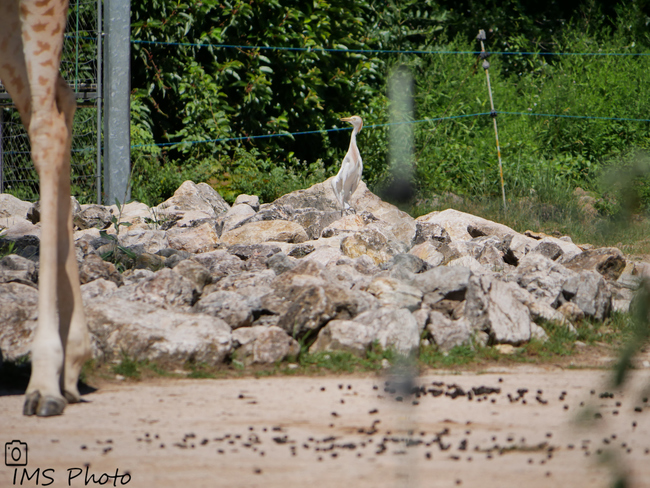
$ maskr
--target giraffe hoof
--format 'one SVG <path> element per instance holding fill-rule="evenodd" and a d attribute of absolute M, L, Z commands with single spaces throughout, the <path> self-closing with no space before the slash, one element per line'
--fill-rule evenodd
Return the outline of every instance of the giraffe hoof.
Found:
<path fill-rule="evenodd" d="M 79 393 L 75 393 L 68 390 L 64 390 L 64 396 L 67 402 L 70 403 L 79 403 L 81 400 Z"/>
<path fill-rule="evenodd" d="M 26 395 L 25 403 L 23 410 L 23 414 L 28 416 L 35 415 L 43 417 L 58 415 L 62 414 L 66 405 L 66 401 L 64 399 L 51 396 L 42 396 L 39 391 L 35 391 Z"/>

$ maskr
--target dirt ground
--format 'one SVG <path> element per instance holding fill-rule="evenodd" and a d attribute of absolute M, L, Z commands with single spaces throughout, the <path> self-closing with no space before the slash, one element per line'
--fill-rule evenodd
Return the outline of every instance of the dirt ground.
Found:
<path fill-rule="evenodd" d="M 514 487 L 609 487 L 617 473 L 627 474 L 631 487 L 650 487 L 650 401 L 646 400 L 650 383 L 650 369 L 637 370 L 624 392 L 609 388 L 607 370 L 566 369 L 555 366 L 519 366 L 456 374 L 435 372 L 411 380 L 425 394 L 413 395 L 392 378 L 374 375 L 251 378 L 214 380 L 160 379 L 137 382 L 103 382 L 96 391 L 84 396 L 84 403 L 68 406 L 64 416 L 45 419 L 21 416 L 23 396 L 11 394 L 0 395 L 0 442 L 22 441 L 27 444 L 27 466 L 0 466 L 0 487 L 23 486 L 233 487 L 443 487 L 447 486 Z M 470 400 L 464 393 L 477 387 Z"/>

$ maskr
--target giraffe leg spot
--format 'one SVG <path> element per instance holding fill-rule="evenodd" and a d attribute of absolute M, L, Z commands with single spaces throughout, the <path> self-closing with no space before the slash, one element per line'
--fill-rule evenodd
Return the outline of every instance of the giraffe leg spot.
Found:
<path fill-rule="evenodd" d="M 26 395 L 26 398 L 23 410 L 23 414 L 28 416 L 35 415 L 41 417 L 45 417 L 57 415 L 61 415 L 65 409 L 66 403 L 64 399 L 51 396 L 42 396 L 39 391 L 35 391 Z"/>

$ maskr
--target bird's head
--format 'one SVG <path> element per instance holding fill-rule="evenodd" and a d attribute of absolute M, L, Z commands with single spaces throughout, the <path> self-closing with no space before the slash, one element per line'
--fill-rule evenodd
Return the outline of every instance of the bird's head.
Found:
<path fill-rule="evenodd" d="M 342 119 L 339 120 L 348 122 L 352 124 L 357 131 L 358 132 L 360 131 L 363 126 L 363 122 L 362 118 L 356 115 L 353 115 L 355 116 L 340 118 Z"/>

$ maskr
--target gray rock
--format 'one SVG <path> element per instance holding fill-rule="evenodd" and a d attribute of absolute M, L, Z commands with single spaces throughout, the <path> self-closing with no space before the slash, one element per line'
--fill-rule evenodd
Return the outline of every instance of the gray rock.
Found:
<path fill-rule="evenodd" d="M 86 317 L 91 334 L 94 357 L 105 360 L 118 359 L 122 353 L 137 361 L 146 360 L 155 361 L 163 366 L 170 364 L 179 365 L 191 361 L 212 365 L 221 363 L 231 353 L 232 343 L 230 327 L 222 320 L 208 315 L 184 313 L 174 309 L 163 309 L 156 305 L 140 301 L 136 302 L 112 295 L 106 300 L 94 301 L 85 306 Z"/>
<path fill-rule="evenodd" d="M 368 292 L 377 297 L 381 305 L 402 308 L 406 308 L 412 312 L 418 309 L 422 300 L 422 293 L 419 288 L 407 284 L 400 280 L 388 277 L 375 277 L 368 287 Z"/>
<path fill-rule="evenodd" d="M 571 302 L 580 308 L 586 316 L 592 317 L 598 320 L 602 320 L 609 316 L 611 310 L 612 294 L 606 282 L 600 274 L 594 271 L 583 271 L 579 275 L 575 275 L 567 280 L 563 285 L 560 294 L 554 304 L 556 308 L 561 306 L 567 302 Z"/>
<path fill-rule="evenodd" d="M 413 246 L 429 241 L 432 241 L 436 243 L 443 243 L 447 244 L 451 242 L 451 238 L 443 226 L 438 223 L 429 223 L 421 221 L 416 221 L 416 231 L 412 243 Z"/>
<path fill-rule="evenodd" d="M 283 360 L 289 356 L 297 356 L 300 352 L 300 344 L 278 327 L 274 326 L 264 327 L 262 325 L 238 329 L 233 332 L 233 339 L 236 349 L 236 359 L 247 365 L 258 363 L 261 364 L 272 364 Z"/>
<path fill-rule="evenodd" d="M 73 224 L 80 229 L 86 229 L 93 228 L 106 229 L 111 225 L 113 216 L 109 208 L 101 205 L 82 205 L 82 210 L 74 215 Z"/>
<path fill-rule="evenodd" d="M 301 209 L 291 214 L 291 220 L 302 226 L 305 230 L 310 240 L 319 239 L 323 232 L 323 230 L 340 218 L 340 213 L 337 211 L 325 211 L 306 208 L 308 209 Z"/>
<path fill-rule="evenodd" d="M 563 251 L 561 247 L 556 243 L 547 241 L 545 242 L 541 242 L 531 250 L 531 253 L 538 253 L 551 260 L 555 261 L 563 255 Z"/>
<path fill-rule="evenodd" d="M 403 355 L 407 355 L 418 349 L 419 345 L 419 334 L 417 322 L 413 316 L 407 309 L 383 307 L 378 309 L 365 312 L 355 317 L 354 321 L 372 328 L 377 333 L 372 341 L 377 341 L 380 346 L 384 349 L 392 348 L 397 352 Z"/>
<path fill-rule="evenodd" d="M 242 204 L 245 204 L 251 207 L 255 211 L 259 211 L 260 204 L 259 197 L 254 195 L 241 194 L 237 196 L 233 205 L 234 206 Z"/>
<path fill-rule="evenodd" d="M 198 293 L 202 293 L 204 287 L 211 282 L 211 275 L 209 269 L 192 259 L 188 259 L 180 262 L 172 270 L 192 282 Z"/>
<path fill-rule="evenodd" d="M 429 268 L 428 264 L 422 259 L 412 254 L 401 253 L 394 256 L 392 260 L 384 266 L 388 269 L 397 267 L 403 269 L 405 269 L 415 274 L 427 271 Z"/>
<path fill-rule="evenodd" d="M 36 328 L 38 313 L 38 291 L 30 286 L 18 283 L 0 283 L 0 349 L 2 357 L 6 360 L 14 361 L 29 354 L 33 333 Z"/>
<path fill-rule="evenodd" d="M 91 282 L 81 285 L 82 300 L 85 304 L 98 297 L 105 297 L 116 291 L 118 287 L 114 282 L 101 278 L 100 278 Z"/>
<path fill-rule="evenodd" d="M 451 320 L 445 315 L 436 311 L 430 311 L 427 328 L 435 343 L 441 351 L 446 352 L 457 346 L 467 345 L 471 345 L 474 331 L 470 323 L 465 317 L 458 320 Z"/>
<path fill-rule="evenodd" d="M 97 279 L 102 278 L 113 282 L 120 286 L 123 284 L 123 279 L 121 275 L 117 270 L 114 264 L 103 260 L 97 254 L 89 254 L 81 265 L 79 271 L 79 275 L 81 284 L 89 283 Z"/>
<path fill-rule="evenodd" d="M 256 212 L 252 207 L 246 204 L 235 204 L 224 214 L 220 215 L 216 222 L 216 227 L 218 235 L 220 236 L 225 232 L 229 231 L 239 226 L 239 224 L 253 216 Z"/>
<path fill-rule="evenodd" d="M 193 257 L 194 260 L 208 269 L 215 280 L 218 280 L 229 275 L 234 275 L 242 272 L 244 263 L 240 258 L 224 250 L 218 250 L 209 252 L 197 254 Z"/>
<path fill-rule="evenodd" d="M 341 250 L 347 256 L 354 259 L 363 255 L 368 255 L 376 265 L 388 262 L 396 255 L 402 253 L 404 250 L 396 241 L 391 241 L 389 236 L 376 227 L 368 226 L 362 230 L 344 238 L 341 242 Z"/>
<path fill-rule="evenodd" d="M 121 246 L 131 249 L 141 253 L 145 252 L 153 254 L 157 254 L 161 251 L 169 248 L 169 243 L 165 232 L 158 230 L 151 230 L 139 228 L 139 229 L 128 230 L 126 233 L 120 233 L 119 240 Z"/>
<path fill-rule="evenodd" d="M 135 269 L 148 269 L 152 271 L 157 271 L 161 269 L 166 266 L 166 259 L 159 255 L 144 252 L 144 253 L 137 255 L 135 262 Z"/>
<path fill-rule="evenodd" d="M 471 273 L 468 268 L 460 267 L 449 267 L 441 266 L 416 275 L 412 285 L 419 288 L 425 296 L 431 294 L 430 300 L 437 301 L 442 299 L 463 300 L 468 286 Z"/>
<path fill-rule="evenodd" d="M 563 285 L 569 278 L 574 277 L 576 273 L 564 267 L 563 265 L 551 260 L 540 253 L 530 253 L 522 259 L 514 274 L 514 278 L 519 285 L 528 291 L 539 301 L 547 305 L 553 304 L 557 298 L 561 290 Z"/>
<path fill-rule="evenodd" d="M 311 347 L 309 352 L 314 353 L 324 351 L 340 351 L 349 352 L 361 357 L 365 355 L 366 350 L 371 346 L 377 335 L 377 331 L 373 327 L 350 320 L 332 320 L 320 331 L 317 339 Z"/>
<path fill-rule="evenodd" d="M 0 193 L 0 219 L 7 219 L 15 216 L 23 218 L 26 218 L 27 213 L 31 206 L 30 202 L 25 202 L 10 194 L 4 193 Z"/>
<path fill-rule="evenodd" d="M 21 256 L 15 254 L 11 254 L 0 259 L 0 282 L 30 282 L 23 284 L 38 283 L 38 274 L 36 266 L 34 262 Z"/>
<path fill-rule="evenodd" d="M 492 278 L 486 275 L 480 276 L 474 275 L 470 278 L 466 298 L 465 315 L 472 325 L 473 329 L 488 332 L 492 342 L 501 344 L 505 343 L 515 345 L 528 341 L 531 336 L 531 325 L 529 309 L 515 298 L 512 288 L 518 286 L 512 283 L 505 283 Z"/>
<path fill-rule="evenodd" d="M 121 288 L 113 295 L 131 301 L 136 301 L 154 305 L 166 309 L 174 307 L 191 307 L 199 296 L 192 282 L 170 269 L 166 268 L 156 272 L 151 278 L 145 279 L 135 284 L 128 285 Z"/>
<path fill-rule="evenodd" d="M 619 249 L 613 247 L 611 248 L 602 248 L 585 251 L 578 255 L 564 262 L 564 266 L 577 272 L 591 270 L 600 273 L 605 279 L 614 281 L 618 279 L 625 268 L 626 262 L 625 258 Z"/>
<path fill-rule="evenodd" d="M 273 270 L 276 275 L 279 275 L 294 268 L 296 265 L 295 261 L 291 259 L 284 253 L 280 252 L 280 253 L 275 254 L 268 259 L 266 263 L 269 269 Z"/>
<path fill-rule="evenodd" d="M 235 292 L 229 291 L 217 291 L 204 296 L 194 305 L 193 310 L 198 313 L 206 314 L 217 317 L 223 320 L 233 329 L 250 326 L 253 322 L 253 309 L 247 302 L 246 298 Z"/>

